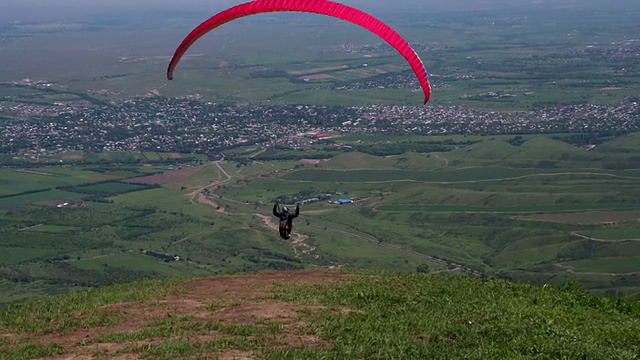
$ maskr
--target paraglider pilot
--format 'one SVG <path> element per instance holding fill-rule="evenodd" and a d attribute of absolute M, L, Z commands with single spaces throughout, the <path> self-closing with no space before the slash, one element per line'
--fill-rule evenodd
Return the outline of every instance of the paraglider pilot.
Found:
<path fill-rule="evenodd" d="M 299 205 L 300 204 L 296 205 L 295 213 L 291 214 L 286 206 L 282 208 L 282 211 L 280 211 L 278 202 L 275 202 L 273 209 L 273 216 L 280 218 L 279 225 L 279 230 L 280 236 L 284 239 L 289 239 L 291 233 L 292 227 L 292 223 L 294 218 L 298 217 L 299 213 Z"/>

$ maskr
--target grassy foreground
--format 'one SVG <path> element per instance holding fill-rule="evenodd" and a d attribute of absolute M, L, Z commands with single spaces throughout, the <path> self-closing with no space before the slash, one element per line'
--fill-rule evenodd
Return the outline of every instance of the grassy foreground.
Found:
<path fill-rule="evenodd" d="M 538 287 L 495 279 L 482 280 L 460 275 L 348 271 L 323 269 L 232 275 L 185 280 L 155 281 L 113 286 L 52 297 L 0 309 L 0 359 L 64 358 L 100 359 L 105 358 L 199 359 L 203 358 L 240 359 L 445 359 L 456 358 L 479 359 L 521 359 L 525 358 L 560 359 L 636 359 L 640 353 L 640 303 L 620 298 L 594 297 L 571 284 L 560 288 L 549 286 Z"/>

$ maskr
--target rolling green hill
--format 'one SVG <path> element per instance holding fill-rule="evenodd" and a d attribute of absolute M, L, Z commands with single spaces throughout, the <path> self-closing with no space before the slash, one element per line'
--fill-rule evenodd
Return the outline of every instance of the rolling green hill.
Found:
<path fill-rule="evenodd" d="M 368 169 L 392 169 L 394 162 L 393 160 L 381 158 L 376 156 L 357 152 L 349 152 L 334 157 L 322 165 L 322 168 L 341 170 Z"/>
<path fill-rule="evenodd" d="M 5 359 L 68 358 L 98 359 L 106 358 L 201 359 L 205 358 L 236 359 L 318 359 L 322 358 L 391 359 L 449 359 L 454 358 L 485 359 L 544 358 L 633 359 L 640 353 L 640 302 L 617 298 L 593 297 L 571 283 L 559 288 L 551 286 L 534 286 L 495 279 L 482 280 L 460 275 L 325 270 L 289 271 L 135 283 L 73 293 L 4 308 L 0 314 L 0 357 Z"/>
<path fill-rule="evenodd" d="M 460 137 L 435 136 L 419 139 L 426 144 L 444 143 L 456 150 L 423 153 L 410 152 L 378 157 L 362 151 L 348 151 L 323 162 L 245 158 L 204 163 L 194 159 L 191 166 L 102 163 L 65 166 L 45 165 L 23 169 L 2 169 L 3 188 L 0 195 L 0 249 L 6 255 L 0 258 L 0 304 L 4 305 L 89 287 L 176 276 L 200 276 L 253 271 L 345 267 L 352 269 L 389 269 L 412 272 L 427 265 L 431 271 L 457 271 L 459 264 L 472 272 L 539 285 L 547 283 L 559 286 L 572 279 L 592 294 L 632 297 L 640 293 L 639 167 L 633 168 L 633 143 L 624 138 L 607 144 L 611 152 L 576 147 L 557 140 L 564 134 L 527 136 L 477 137 L 464 142 Z M 271 207 L 276 200 L 285 205 L 303 201 L 301 216 L 295 224 L 293 241 L 282 241 L 275 230 Z M 383 145 L 400 149 L 417 144 L 403 136 L 352 137 L 349 143 L 377 147 Z M 338 198 L 354 199 L 350 205 L 335 204 Z M 264 149 L 256 148 L 252 154 L 261 154 Z M 614 151 L 618 143 L 626 150 Z M 334 141 L 346 144 L 344 137 Z"/>
<path fill-rule="evenodd" d="M 591 152 L 584 148 L 579 148 L 558 140 L 552 139 L 546 136 L 532 136 L 518 143 L 511 144 L 507 138 L 492 138 L 484 140 L 472 145 L 455 150 L 445 156 L 454 164 L 461 166 L 485 166 L 497 163 L 520 168 L 526 167 L 533 168 L 575 168 L 587 163 L 593 163 L 602 160 L 602 154 Z"/>
<path fill-rule="evenodd" d="M 640 149 L 638 145 L 640 142 L 640 133 L 630 133 L 605 142 L 594 148 L 594 152 L 607 153 L 613 152 L 616 153 L 633 153 L 637 155 L 640 154 Z"/>

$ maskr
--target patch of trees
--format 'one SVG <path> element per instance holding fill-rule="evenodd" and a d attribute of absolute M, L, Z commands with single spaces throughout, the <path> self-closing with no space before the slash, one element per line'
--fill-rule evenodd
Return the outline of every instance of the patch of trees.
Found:
<path fill-rule="evenodd" d="M 98 287 L 112 284 L 162 278 L 163 276 L 156 272 L 146 271 L 139 269 L 130 269 L 123 267 L 117 267 L 109 266 L 106 262 L 103 265 L 104 270 L 85 270 L 77 268 L 67 262 L 60 262 L 55 264 L 56 272 L 54 277 L 47 280 L 48 283 L 62 285 L 77 285 L 89 287 Z"/>
<path fill-rule="evenodd" d="M 158 273 L 136 269 L 134 270 L 121 267 L 111 267 L 104 263 L 104 271 L 96 270 L 86 270 L 77 268 L 66 261 L 46 262 L 46 271 L 39 275 L 33 275 L 28 270 L 17 267 L 4 267 L 0 268 L 0 276 L 12 282 L 26 283 L 41 280 L 46 281 L 47 285 L 62 286 L 74 286 L 97 287 L 111 284 L 161 278 L 163 276 Z M 52 294 L 59 293 L 60 289 L 56 288 L 49 291 Z"/>
<path fill-rule="evenodd" d="M 170 262 L 175 261 L 174 256 L 175 255 L 171 255 L 163 253 L 150 250 L 149 250 L 142 252 L 145 254 L 159 259 L 165 262 Z"/>
<path fill-rule="evenodd" d="M 586 132 L 586 133 L 558 136 L 554 136 L 553 139 L 557 140 L 576 146 L 581 147 L 591 145 L 597 145 L 609 140 L 613 139 L 626 133 L 624 132 Z"/>
<path fill-rule="evenodd" d="M 280 161 L 289 160 L 312 159 L 328 159 L 343 153 L 342 151 L 334 151 L 336 150 L 314 152 L 304 151 L 295 151 L 288 147 L 275 147 L 271 150 L 269 150 L 256 156 L 251 159 L 253 161 Z M 238 161 L 244 158 L 231 158 L 229 160 Z M 246 159 L 243 163 L 247 163 Z"/>
<path fill-rule="evenodd" d="M 518 135 L 506 141 L 513 146 L 518 146 L 522 145 L 525 141 L 521 135 Z"/>
<path fill-rule="evenodd" d="M 252 78 L 277 78 L 281 77 L 286 78 L 290 78 L 289 74 L 287 72 L 280 70 L 266 70 L 262 71 L 258 71 L 250 73 L 249 76 Z"/>
<path fill-rule="evenodd" d="M 286 262 L 273 261 L 275 262 L 262 262 L 253 266 L 243 266 L 242 269 L 243 272 L 248 272 L 266 270 L 275 270 L 279 271 L 286 270 L 300 270 L 304 269 L 304 265 L 298 265 Z"/>
<path fill-rule="evenodd" d="M 441 141 L 414 141 L 393 143 L 389 143 L 369 145 L 362 145 L 354 146 L 353 150 L 376 156 L 383 156 L 398 155 L 410 152 L 420 153 L 441 152 L 448 152 L 460 147 L 468 146 L 474 143 L 474 141 L 466 141 L 458 142 L 448 139 Z"/>
<path fill-rule="evenodd" d="M 297 194 L 283 195 L 283 194 L 276 196 L 274 200 L 280 203 L 285 204 L 295 204 L 301 201 L 307 200 L 312 198 L 316 198 L 320 201 L 330 199 L 334 197 L 337 190 L 317 190 L 312 189 L 308 190 L 302 190 L 296 193 Z M 349 193 L 344 191 L 343 195 L 347 195 Z"/>
<path fill-rule="evenodd" d="M 287 262 L 300 263 L 300 260 L 290 256 L 273 252 L 268 250 L 264 250 L 255 255 L 249 255 L 246 260 L 256 264 L 261 264 L 267 262 L 265 259 L 283 260 Z"/>
<path fill-rule="evenodd" d="M 87 184 L 63 186 L 56 187 L 56 189 L 72 192 L 91 195 L 91 200 L 85 199 L 85 201 L 110 202 L 104 200 L 104 198 L 133 192 L 162 187 L 158 184 L 135 184 L 135 185 L 120 181 L 106 180 L 108 181 L 95 182 Z M 115 191 L 108 191 L 92 189 L 93 186 L 104 184 L 126 185 L 127 186 Z"/>
<path fill-rule="evenodd" d="M 86 196 L 82 197 L 82 200 L 86 202 L 103 203 L 113 203 L 113 200 L 107 199 L 106 200 L 105 196 L 95 195 L 88 195 L 90 196 Z"/>
<path fill-rule="evenodd" d="M 93 229 L 104 225 L 123 226 L 148 226 L 160 224 L 164 226 L 173 226 L 174 221 L 170 221 L 169 216 L 163 216 L 157 220 L 150 219 L 149 216 L 157 212 L 152 208 L 142 208 L 122 207 L 115 209 L 101 209 L 89 207 L 77 207 L 55 208 L 43 206 L 34 206 L 19 212 L 14 212 L 10 219 L 16 219 L 26 226 L 31 226 L 40 223 L 44 223 L 52 225 L 57 225 L 88 228 Z M 35 238 L 39 233 L 29 233 L 28 236 Z"/>
<path fill-rule="evenodd" d="M 593 258 L 595 254 L 603 248 L 604 244 L 592 241 L 586 241 L 566 247 L 559 251 L 556 257 L 558 262 L 565 262 L 579 260 L 589 259 Z"/>
<path fill-rule="evenodd" d="M 36 279 L 27 271 L 14 266 L 10 267 L 4 267 L 0 268 L 0 277 L 9 281 L 16 283 L 27 283 L 32 282 Z"/>
<path fill-rule="evenodd" d="M 628 162 L 604 162 L 602 165 L 604 169 L 611 170 L 623 170 L 636 169 L 640 168 L 640 161 L 630 161 Z"/>
<path fill-rule="evenodd" d="M 12 197 L 25 195 L 32 194 L 36 193 L 47 192 L 52 190 L 52 188 L 42 188 L 44 189 L 39 189 L 26 191 L 18 193 L 5 195 L 0 195 L 0 198 L 7 198 Z"/>
<path fill-rule="evenodd" d="M 123 172 L 129 172 L 137 175 L 134 177 L 137 177 L 139 173 L 146 176 L 160 174 L 164 171 L 150 172 L 142 172 L 138 166 L 110 166 L 100 165 L 95 167 L 87 168 L 83 169 L 83 171 L 87 171 L 99 173 Z"/>
<path fill-rule="evenodd" d="M 297 265 L 286 262 L 268 262 L 264 268 L 267 269 L 271 269 L 279 271 L 284 270 L 300 270 L 304 269 L 304 265 Z"/>

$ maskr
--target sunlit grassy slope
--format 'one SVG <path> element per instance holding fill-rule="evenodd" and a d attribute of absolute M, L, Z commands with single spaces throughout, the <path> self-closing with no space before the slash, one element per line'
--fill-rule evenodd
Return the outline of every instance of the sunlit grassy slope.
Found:
<path fill-rule="evenodd" d="M 494 279 L 482 280 L 460 275 L 377 272 L 357 272 L 327 269 L 246 274 L 175 281 L 156 281 L 114 286 L 68 294 L 4 308 L 0 312 L 0 357 L 4 359 L 29 359 L 45 357 L 94 359 L 105 358 L 201 359 L 205 358 L 280 359 L 448 359 L 456 358 L 479 359 L 634 359 L 640 352 L 640 303 L 619 298 L 595 297 L 570 284 L 563 287 L 537 286 Z"/>
<path fill-rule="evenodd" d="M 410 140 L 407 136 L 359 135 L 339 137 L 332 141 L 354 145 L 358 151 L 341 154 L 316 164 L 292 159 L 284 161 L 258 157 L 270 150 L 242 148 L 236 152 L 247 157 L 218 163 L 232 178 L 228 181 L 216 165 L 208 163 L 173 171 L 164 166 L 140 166 L 113 164 L 29 168 L 30 172 L 8 169 L 4 172 L 6 189 L 0 191 L 0 235 L 4 257 L 0 258 L 0 303 L 9 304 L 86 287 L 172 276 L 199 276 L 276 269 L 295 269 L 340 266 L 356 269 L 388 269 L 412 272 L 427 265 L 432 272 L 456 269 L 428 260 L 427 256 L 457 263 L 488 275 L 540 285 L 547 283 L 560 286 L 571 278 L 592 294 L 637 297 L 640 292 L 639 166 L 631 135 L 593 146 L 575 146 L 556 140 L 570 134 L 512 136 L 426 137 Z M 274 200 L 287 205 L 307 198 L 295 223 L 293 241 L 282 241 L 276 233 L 271 210 Z M 377 157 L 379 147 L 411 148 L 416 142 L 445 144 L 454 151 L 397 153 Z M 59 203 L 86 198 L 87 194 L 104 196 L 104 201 L 88 201 L 85 206 L 56 207 Z M 143 179 L 164 185 L 143 187 L 140 179 L 125 183 L 125 179 L 164 170 L 168 173 Z M 341 198 L 352 198 L 355 202 L 341 207 L 331 202 Z M 51 178 L 56 189 L 43 182 Z M 618 142 L 625 150 L 615 150 Z M 177 254 L 183 261 L 172 261 Z"/>

